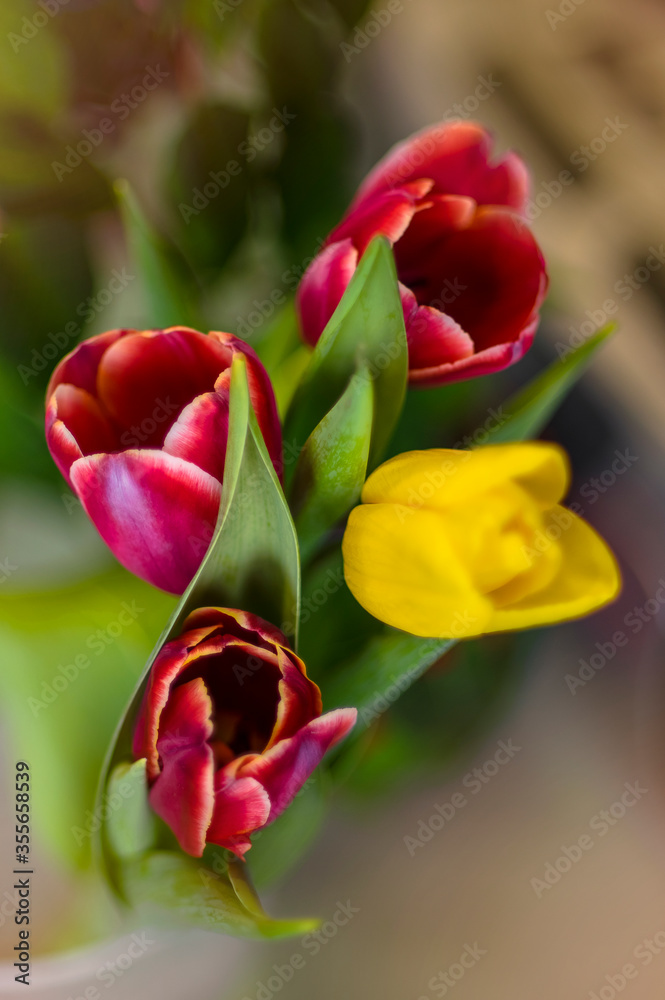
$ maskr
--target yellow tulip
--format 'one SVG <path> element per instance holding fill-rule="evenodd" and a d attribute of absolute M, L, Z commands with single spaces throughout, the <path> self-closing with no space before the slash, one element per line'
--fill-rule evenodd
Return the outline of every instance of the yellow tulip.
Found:
<path fill-rule="evenodd" d="M 568 458 L 558 446 L 540 442 L 488 446 L 469 451 L 438 449 L 405 453 L 381 465 L 364 484 L 361 504 L 351 512 L 343 541 L 345 577 L 352 594 L 367 611 L 385 623 L 412 634 L 429 637 L 458 638 L 551 624 L 584 616 L 615 599 L 621 587 L 620 571 L 609 547 L 584 520 L 559 504 L 569 485 Z"/>

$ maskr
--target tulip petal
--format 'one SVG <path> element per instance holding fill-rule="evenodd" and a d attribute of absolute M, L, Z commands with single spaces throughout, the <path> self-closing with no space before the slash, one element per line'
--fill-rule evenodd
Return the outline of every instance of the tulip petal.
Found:
<path fill-rule="evenodd" d="M 286 645 L 287 640 L 281 631 L 258 616 L 242 610 L 210 607 L 197 609 L 190 614 L 184 623 L 184 630 L 209 628 L 211 630 L 215 628 L 223 629 L 233 637 L 241 639 L 266 649 L 274 653 L 276 645 Z"/>
<path fill-rule="evenodd" d="M 525 327 L 531 324 L 547 290 L 547 276 L 541 252 L 530 230 L 517 215 L 504 209 L 480 208 L 472 224 L 444 239 L 437 253 L 431 255 L 423 265 L 417 297 L 421 303 L 436 301 L 445 278 L 459 290 L 445 310 L 472 338 L 477 352 L 500 345 L 517 341 Z"/>
<path fill-rule="evenodd" d="M 296 303 L 304 338 L 310 345 L 315 345 L 338 305 L 355 271 L 359 259 L 359 255 L 350 238 L 338 243 L 332 243 L 321 251 L 307 269 L 296 294 Z"/>
<path fill-rule="evenodd" d="M 553 624 L 581 617 L 601 608 L 616 598 L 621 586 L 620 572 L 614 556 L 605 542 L 588 523 L 568 510 L 558 507 L 545 515 L 543 526 L 545 536 L 551 526 L 554 530 L 552 544 L 561 547 L 561 557 L 559 570 L 549 584 L 510 606 L 494 609 L 487 631 L 494 632 Z M 565 513 L 565 522 L 560 516 Z"/>
<path fill-rule="evenodd" d="M 409 367 L 410 371 L 444 365 L 452 366 L 456 361 L 473 356 L 474 350 L 473 342 L 467 333 L 449 316 L 435 308 L 428 306 L 419 306 L 413 293 L 400 282 L 400 291 L 405 318 L 409 356 Z"/>
<path fill-rule="evenodd" d="M 174 832 L 183 850 L 196 857 L 202 856 L 206 841 L 206 834 L 213 815 L 214 800 L 213 785 L 214 768 L 213 753 L 207 742 L 212 732 L 212 703 L 202 679 L 197 678 L 173 690 L 162 715 L 157 749 L 162 762 L 162 769 L 150 792 L 150 802 L 153 808 Z"/>
<path fill-rule="evenodd" d="M 216 339 L 187 328 L 155 330 L 130 333 L 111 345 L 100 360 L 97 375 L 97 394 L 106 410 L 117 423 L 137 437 L 134 446 L 159 446 L 182 408 L 197 396 L 212 390 L 220 373 L 227 368 L 231 357 L 228 348 Z"/>
<path fill-rule="evenodd" d="M 84 507 L 103 539 L 121 563 L 134 574 L 163 589 L 178 594 L 182 593 L 198 568 L 217 520 L 221 491 L 220 483 L 207 473 L 190 463 L 155 450 L 130 450 L 119 454 L 85 457 L 75 462 L 70 470 L 72 484 Z"/>
<path fill-rule="evenodd" d="M 539 323 L 539 317 L 535 316 L 531 324 L 524 328 L 516 341 L 482 350 L 456 362 L 421 368 L 411 368 L 409 372 L 409 380 L 411 384 L 421 386 L 437 386 L 497 372 L 520 360 L 531 346 Z"/>
<path fill-rule="evenodd" d="M 351 592 L 361 606 L 376 618 L 394 627 L 413 634 L 430 637 L 455 638 L 483 633 L 492 612 L 491 603 L 477 591 L 469 572 L 458 556 L 448 535 L 444 518 L 434 510 L 403 506 L 396 503 L 368 503 L 351 511 L 342 545 L 345 578 Z"/>
<path fill-rule="evenodd" d="M 529 194 L 529 176 L 523 161 L 512 152 L 495 163 L 489 163 L 493 144 L 491 135 L 475 122 L 445 122 L 427 128 L 395 146 L 370 173 L 360 188 L 352 207 L 352 211 L 367 199 L 388 188 L 393 188 L 418 178 L 433 178 L 436 192 L 470 196 L 480 204 L 500 204 L 523 211 Z"/>
<path fill-rule="evenodd" d="M 569 468 L 566 454 L 558 445 L 544 442 L 520 442 L 485 446 L 475 450 L 435 449 L 407 452 L 387 461 L 370 475 L 362 491 L 362 499 L 365 504 L 397 504 L 435 509 L 465 502 L 514 479 L 545 511 L 564 496 L 569 484 Z"/>
<path fill-rule="evenodd" d="M 85 390 L 92 395 L 96 395 L 97 372 L 100 361 L 108 348 L 118 340 L 135 332 L 127 329 L 116 329 L 98 335 L 83 341 L 71 352 L 62 359 L 52 373 L 46 393 L 46 398 L 50 399 L 57 385 L 67 383 Z"/>
<path fill-rule="evenodd" d="M 425 196 L 432 186 L 432 182 L 426 179 L 402 186 L 395 190 L 378 193 L 375 198 L 367 200 L 357 210 L 349 212 L 343 222 L 330 234 L 329 243 L 337 243 L 350 238 L 361 257 L 373 238 L 378 235 L 383 235 L 392 243 L 396 243 L 404 235 L 413 219 L 419 200 Z"/>
<path fill-rule="evenodd" d="M 252 777 L 236 777 L 235 773 L 242 758 L 217 773 L 215 777 L 215 801 L 212 819 L 207 835 L 208 841 L 243 856 L 251 846 L 249 835 L 264 826 L 268 821 L 271 805 L 269 795 L 260 782 Z"/>
<path fill-rule="evenodd" d="M 356 709 L 338 709 L 313 720 L 288 739 L 282 740 L 262 755 L 251 758 L 239 768 L 238 774 L 244 777 L 253 777 L 265 788 L 271 803 L 270 813 L 267 822 L 271 822 L 285 810 L 328 751 L 349 733 L 357 718 Z"/>
<path fill-rule="evenodd" d="M 228 385 L 225 393 L 216 392 L 206 393 L 197 397 L 183 409 L 175 423 L 171 427 L 164 441 L 163 452 L 190 462 L 221 482 L 225 463 L 229 418 Z"/>
<path fill-rule="evenodd" d="M 73 463 L 82 456 L 82 452 L 73 435 L 57 416 L 57 406 L 55 392 L 50 398 L 46 409 L 45 430 L 46 440 L 51 456 L 71 488 L 70 469 Z"/>
<path fill-rule="evenodd" d="M 275 725 L 269 742 L 264 750 L 268 750 L 281 740 L 291 737 L 313 718 L 321 715 L 322 705 L 320 689 L 307 676 L 304 663 L 294 654 L 279 646 L 278 651 L 279 663 L 282 676 L 279 686 L 280 697 Z"/>

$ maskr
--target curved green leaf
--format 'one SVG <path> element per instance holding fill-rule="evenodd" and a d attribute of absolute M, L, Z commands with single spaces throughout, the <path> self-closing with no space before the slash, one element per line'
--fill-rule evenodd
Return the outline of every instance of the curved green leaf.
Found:
<path fill-rule="evenodd" d="M 364 364 L 374 389 L 374 409 L 369 465 L 376 463 L 391 436 L 403 407 L 408 376 L 408 356 L 404 319 L 393 255 L 388 242 L 380 236 L 369 245 L 341 301 L 318 342 L 287 414 L 284 434 L 289 450 L 296 455 L 312 432 L 345 392 L 350 379 Z"/>
<path fill-rule="evenodd" d="M 496 443 L 519 441 L 536 437 L 546 425 L 573 386 L 583 374 L 596 352 L 616 329 L 616 324 L 610 323 L 594 335 L 579 348 L 572 349 L 507 401 L 502 408 L 505 419 L 489 431 L 489 442 Z"/>
<path fill-rule="evenodd" d="M 366 476 L 372 429 L 374 402 L 373 385 L 365 364 L 358 373 L 352 376 L 347 389 L 340 399 L 311 434 L 300 455 L 292 483 L 290 497 L 304 560 L 313 551 L 322 535 L 332 526 L 357 502 Z"/>

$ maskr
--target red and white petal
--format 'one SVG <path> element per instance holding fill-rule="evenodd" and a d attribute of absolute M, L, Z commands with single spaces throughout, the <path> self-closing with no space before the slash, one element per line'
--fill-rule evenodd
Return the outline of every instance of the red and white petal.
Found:
<path fill-rule="evenodd" d="M 539 317 L 537 316 L 524 329 L 516 341 L 492 347 L 456 362 L 422 368 L 410 368 L 409 379 L 411 384 L 423 387 L 441 385 L 497 372 L 519 361 L 531 346 L 539 323 Z"/>
<path fill-rule="evenodd" d="M 207 834 L 208 842 L 224 847 L 241 856 L 251 847 L 250 835 L 267 823 L 271 807 L 269 795 L 258 780 L 254 778 L 237 776 L 238 765 L 242 759 L 217 772 L 214 781 L 214 808 L 211 822 Z"/>
<path fill-rule="evenodd" d="M 392 243 L 397 242 L 406 231 L 416 212 L 418 203 L 432 187 L 432 181 L 423 179 L 393 190 L 379 193 L 375 198 L 366 200 L 357 210 L 349 212 L 343 221 L 329 236 L 328 243 L 337 243 L 350 238 L 361 257 L 374 236 L 382 235 Z"/>
<path fill-rule="evenodd" d="M 268 822 L 272 821 L 284 811 L 329 750 L 349 733 L 356 721 L 357 713 L 356 709 L 338 709 L 313 720 L 290 738 L 283 740 L 261 755 L 248 759 L 238 770 L 238 776 L 255 778 L 266 790 L 270 798 L 271 807 Z"/>
<path fill-rule="evenodd" d="M 228 435 L 229 412 L 228 389 L 225 395 L 215 392 L 206 393 L 197 397 L 184 408 L 166 436 L 162 449 L 165 453 L 192 463 L 216 479 L 221 483 L 223 476 Z"/>
<path fill-rule="evenodd" d="M 400 288 L 405 317 L 409 355 L 409 367 L 410 371 L 453 363 L 472 356 L 474 351 L 473 341 L 465 331 L 448 315 L 432 307 L 418 305 L 412 292 L 401 285 Z"/>
<path fill-rule="evenodd" d="M 264 753 L 280 741 L 293 736 L 313 719 L 321 715 L 322 708 L 321 693 L 317 685 L 307 677 L 305 665 L 296 654 L 280 646 L 278 650 L 279 665 L 282 675 L 279 685 L 280 700 L 279 700 L 275 725 L 269 742 Z"/>
<path fill-rule="evenodd" d="M 97 373 L 99 364 L 106 350 L 119 339 L 134 333 L 134 330 L 116 329 L 94 336 L 84 341 L 61 360 L 54 370 L 49 381 L 46 394 L 47 401 L 51 397 L 57 386 L 65 383 L 77 386 L 93 395 L 96 395 Z"/>
<path fill-rule="evenodd" d="M 351 208 L 352 212 L 367 199 L 375 196 L 377 192 L 396 187 L 419 178 L 431 178 L 435 181 L 434 193 L 468 195 L 481 204 L 500 204 L 523 211 L 528 197 L 528 174 L 522 160 L 512 153 L 495 163 L 490 162 L 493 142 L 489 133 L 475 122 L 445 122 L 425 129 L 394 147 L 370 173 L 360 188 Z"/>
<path fill-rule="evenodd" d="M 104 407 L 118 425 L 128 430 L 133 428 L 141 444 L 148 447 L 161 445 L 170 427 L 183 407 L 196 397 L 212 390 L 219 375 L 228 365 L 229 351 L 215 339 L 188 328 L 175 328 L 168 330 L 155 330 L 132 333 L 115 342 L 105 353 L 100 362 L 97 375 L 97 394 Z"/>
<path fill-rule="evenodd" d="M 86 511 L 104 540 L 121 563 L 134 574 L 165 590 L 178 594 L 184 591 L 196 571 L 207 548 L 217 520 L 221 491 L 220 482 L 193 464 L 155 450 L 130 450 L 120 454 L 91 456 L 78 459 L 71 467 L 71 482 Z"/>
<path fill-rule="evenodd" d="M 311 346 L 315 345 L 338 305 L 357 267 L 359 255 L 350 238 L 338 243 L 333 243 L 323 249 L 309 266 L 303 277 L 296 295 L 296 304 L 304 338 Z"/>
<path fill-rule="evenodd" d="M 157 748 L 161 761 L 161 770 L 150 791 L 150 802 L 153 809 L 172 829 L 184 851 L 198 858 L 202 855 L 214 807 L 214 765 L 213 752 L 207 742 L 214 729 L 211 720 L 212 704 L 204 683 L 199 677 L 173 691 L 162 714 Z"/>

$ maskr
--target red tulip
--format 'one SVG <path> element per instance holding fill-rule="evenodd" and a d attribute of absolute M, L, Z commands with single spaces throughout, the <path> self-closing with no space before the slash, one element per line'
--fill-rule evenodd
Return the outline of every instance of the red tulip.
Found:
<path fill-rule="evenodd" d="M 307 270 L 298 291 L 297 302 L 304 338 L 314 345 L 337 306 L 369 242 L 381 234 L 393 245 L 407 330 L 411 383 L 437 385 L 499 370 L 519 360 L 532 343 L 538 321 L 538 310 L 548 286 L 545 264 L 535 239 L 522 217 L 528 198 L 528 175 L 524 163 L 512 153 L 491 164 L 492 139 L 478 123 L 452 122 L 429 128 L 395 147 L 366 178 L 346 215 Z"/>
<path fill-rule="evenodd" d="M 134 737 L 133 751 L 137 759 L 146 757 L 151 808 L 171 827 L 184 851 L 200 858 L 206 843 L 217 844 L 241 856 L 251 847 L 250 835 L 273 821 L 291 802 L 327 751 L 348 733 L 356 721 L 356 709 L 340 709 L 321 716 L 320 689 L 307 677 L 305 665 L 287 646 L 286 639 L 277 629 L 254 615 L 235 610 L 203 608 L 190 615 L 180 636 L 163 647 L 153 666 Z"/>
<path fill-rule="evenodd" d="M 281 472 L 282 440 L 275 400 L 268 376 L 252 348 L 232 334 L 213 332 L 207 335 L 185 328 L 146 331 L 116 330 L 88 339 L 59 363 L 47 389 L 46 437 L 53 458 L 103 538 L 122 564 L 136 575 L 168 591 L 182 594 L 199 566 L 217 520 L 228 432 L 230 365 L 238 351 L 246 357 L 250 398 L 276 471 Z"/>

